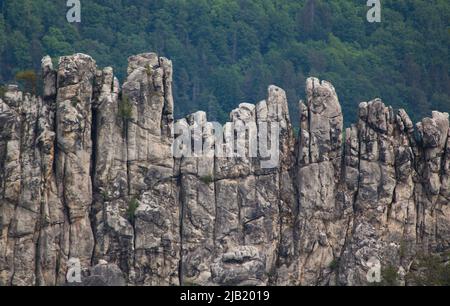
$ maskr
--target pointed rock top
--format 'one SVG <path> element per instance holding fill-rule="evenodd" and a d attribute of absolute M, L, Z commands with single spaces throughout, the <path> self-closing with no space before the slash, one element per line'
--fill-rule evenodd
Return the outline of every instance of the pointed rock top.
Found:
<path fill-rule="evenodd" d="M 310 110 L 315 113 L 320 114 L 328 118 L 334 118 L 342 116 L 342 111 L 340 103 L 334 87 L 332 84 L 326 81 L 321 81 L 316 78 L 308 78 L 306 82 L 306 86 L 307 104 Z"/>
<path fill-rule="evenodd" d="M 45 74 L 48 70 L 49 71 L 53 70 L 53 65 L 51 57 L 48 55 L 46 55 L 46 56 L 42 58 L 41 63 L 42 70 L 43 70 Z"/>
<path fill-rule="evenodd" d="M 129 76 L 135 69 L 140 68 L 140 67 L 148 69 L 153 69 L 159 66 L 160 64 L 159 58 L 157 54 L 155 53 L 141 53 L 143 54 L 134 55 L 129 57 L 128 60 L 128 65 L 127 72 Z"/>

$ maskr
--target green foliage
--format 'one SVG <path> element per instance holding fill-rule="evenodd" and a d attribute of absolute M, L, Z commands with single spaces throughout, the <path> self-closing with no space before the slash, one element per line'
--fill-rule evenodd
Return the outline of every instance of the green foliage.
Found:
<path fill-rule="evenodd" d="M 420 286 L 450 286 L 450 264 L 444 261 L 442 257 L 438 255 L 420 255 L 417 261 L 417 264 L 407 276 L 407 280 L 409 284 Z"/>
<path fill-rule="evenodd" d="M 145 68 L 146 68 L 146 73 L 148 77 L 149 75 L 149 78 L 152 74 L 152 68 L 148 63 Z"/>
<path fill-rule="evenodd" d="M 297 138 L 298 137 L 300 132 L 300 128 L 295 126 L 293 128 L 294 136 Z"/>
<path fill-rule="evenodd" d="M 21 71 L 17 72 L 15 78 L 18 82 L 23 84 L 24 88 L 25 91 L 34 94 L 38 93 L 37 92 L 37 83 L 38 77 L 36 73 L 32 70 L 24 70 L 26 71 Z"/>
<path fill-rule="evenodd" d="M 132 198 L 128 204 L 128 207 L 126 213 L 127 217 L 130 222 L 134 224 L 136 211 L 139 206 L 139 202 L 136 198 Z"/>
<path fill-rule="evenodd" d="M 4 50 L 6 43 L 6 33 L 5 24 L 3 16 L 4 15 L 0 13 L 0 56 Z"/>
<path fill-rule="evenodd" d="M 121 100 L 119 102 L 118 115 L 125 123 L 133 119 L 132 117 L 133 113 L 132 104 L 127 96 L 123 96 Z"/>
<path fill-rule="evenodd" d="M 183 284 L 183 286 L 190 287 L 198 287 L 203 285 L 194 282 L 188 281 L 184 281 Z"/>
<path fill-rule="evenodd" d="M 70 43 L 66 41 L 66 39 L 64 36 L 63 32 L 59 28 L 51 27 L 49 30 L 48 34 L 47 34 L 42 38 L 42 42 L 45 47 L 48 51 L 49 54 L 68 54 L 72 53 L 72 48 Z"/>
<path fill-rule="evenodd" d="M 3 99 L 6 92 L 6 87 L 0 84 L 0 98 L 1 98 Z"/>
<path fill-rule="evenodd" d="M 76 108 L 76 105 L 77 107 L 79 100 L 78 102 L 78 97 L 72 97 L 71 102 L 72 107 Z"/>
<path fill-rule="evenodd" d="M 104 201 L 106 201 L 108 198 L 108 192 L 104 190 L 101 192 L 101 195 Z"/>
<path fill-rule="evenodd" d="M 407 253 L 408 249 L 408 245 L 406 241 L 402 240 L 400 243 L 399 255 L 401 258 L 405 257 L 405 256 Z"/>
<path fill-rule="evenodd" d="M 345 128 L 344 129 L 342 132 L 342 141 L 344 144 L 347 140 L 347 132 Z"/>
<path fill-rule="evenodd" d="M 337 271 L 337 270 L 339 267 L 339 259 L 336 258 L 330 263 L 329 268 L 333 271 Z"/>
<path fill-rule="evenodd" d="M 118 112 L 118 117 L 122 120 L 123 124 L 123 128 L 122 132 L 124 137 L 127 134 L 128 130 L 128 124 L 132 119 L 133 121 L 133 107 L 131 102 L 129 98 L 125 95 L 124 94 L 120 100 L 119 99 Z"/>
<path fill-rule="evenodd" d="M 0 11 L 0 83 L 12 82 L 18 70 L 39 69 L 41 58 L 47 54 L 55 57 L 76 52 L 87 53 L 94 57 L 100 66 L 113 65 L 118 78 L 124 80 L 127 64 L 126 58 L 132 54 L 153 51 L 174 60 L 174 84 L 175 116 L 180 117 L 201 109 L 207 111 L 210 120 L 228 121 L 228 114 L 239 102 L 256 102 L 266 98 L 268 84 L 275 84 L 286 90 L 294 123 L 298 126 L 298 100 L 304 97 L 304 83 L 307 76 L 314 76 L 331 81 L 335 86 L 343 108 L 346 124 L 356 122 L 358 103 L 378 97 L 396 108 L 404 107 L 415 121 L 429 115 L 431 110 L 447 111 L 450 107 L 450 63 L 448 59 L 450 4 L 449 0 L 386 0 L 382 2 L 382 22 L 373 24 L 366 22 L 367 5 L 361 0 L 246 0 L 169 0 L 163 1 L 145 0 L 139 1 L 83 0 L 82 24 L 69 24 L 65 18 L 66 7 L 64 1 L 40 0 L 3 0 Z"/>
<path fill-rule="evenodd" d="M 214 182 L 214 178 L 210 175 L 208 175 L 200 177 L 200 179 L 203 183 L 208 184 L 212 184 L 210 183 Z"/>
<path fill-rule="evenodd" d="M 387 267 L 383 267 L 381 271 L 381 276 L 382 280 L 381 285 L 384 286 L 397 286 L 399 285 L 398 274 L 398 269 L 394 266 L 388 265 Z"/>

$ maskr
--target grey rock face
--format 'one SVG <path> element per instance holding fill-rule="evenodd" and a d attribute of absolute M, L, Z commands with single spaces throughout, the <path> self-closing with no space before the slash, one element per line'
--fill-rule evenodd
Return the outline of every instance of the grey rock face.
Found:
<path fill-rule="evenodd" d="M 55 162 L 56 182 L 59 198 L 62 202 L 67 219 L 68 233 L 68 242 L 67 256 L 81 259 L 82 266 L 90 266 L 94 245 L 94 239 L 90 222 L 89 215 L 93 199 L 92 194 L 91 159 L 93 153 L 92 142 L 92 96 L 96 65 L 94 60 L 85 54 L 77 54 L 70 57 L 61 57 L 57 74 L 56 119 L 56 142 L 57 152 Z"/>
<path fill-rule="evenodd" d="M 437 203 L 441 192 L 440 175 L 436 173 L 442 170 L 442 157 L 445 153 L 445 140 L 448 136 L 448 114 L 433 112 L 433 118 L 424 119 L 417 127 L 417 134 L 415 136 L 411 121 L 402 109 L 396 116 L 391 108 L 387 107 L 379 100 L 360 104 L 360 122 L 347 131 L 347 136 L 359 135 L 358 165 L 352 164 L 350 158 L 345 166 L 351 169 L 348 173 L 358 173 L 357 185 L 354 178 L 348 176 L 347 190 L 354 198 L 354 208 L 352 226 L 352 234 L 348 238 L 341 260 L 339 279 L 341 283 L 352 285 L 365 283 L 368 269 L 368 261 L 372 258 L 379 260 L 383 267 L 390 267 L 399 272 L 399 282 L 403 281 L 400 276 L 409 269 L 417 253 L 444 250 L 449 246 L 438 237 L 448 237 L 448 232 L 439 224 L 443 218 L 448 220 L 444 213 L 435 210 L 447 206 L 448 201 L 444 200 L 442 207 Z M 347 143 L 353 143 L 352 139 L 348 139 Z M 432 217 L 438 213 L 439 218 Z"/>
<path fill-rule="evenodd" d="M 105 261 L 100 263 L 92 268 L 90 271 L 90 275 L 84 279 L 82 285 L 85 286 L 125 286 L 126 282 L 122 272 L 118 266 L 113 264 L 109 264 Z"/>
<path fill-rule="evenodd" d="M 307 105 L 301 104 L 302 116 L 301 120 L 302 124 L 299 138 L 298 159 L 298 199 L 299 203 L 298 224 L 299 241 L 296 253 L 298 257 L 298 268 L 299 274 L 297 278 L 300 284 L 328 284 L 330 280 L 330 275 L 333 271 L 329 268 L 332 262 L 338 258 L 344 243 L 346 232 L 345 227 L 348 223 L 348 203 L 339 202 L 338 195 L 340 184 L 342 157 L 342 142 L 343 120 L 341 108 L 334 88 L 330 83 L 311 78 L 306 83 Z"/>
<path fill-rule="evenodd" d="M 406 275 L 419 254 L 446 252 L 450 243 L 450 129 L 448 113 L 434 112 L 415 126 L 404 110 L 395 111 L 378 99 L 359 104 L 359 122 L 344 130 L 342 112 L 337 93 L 330 83 L 313 78 L 306 80 L 306 101 L 300 103 L 301 123 L 298 139 L 294 138 L 285 91 L 275 86 L 269 86 L 267 99 L 256 104 L 242 103 L 233 111 L 221 137 L 215 137 L 219 125 L 208 121 L 206 113 L 200 111 L 178 121 L 177 125 L 191 128 L 194 147 L 199 143 L 206 155 L 175 158 L 171 149 L 178 132 L 174 125 L 172 87 L 172 62 L 149 52 L 130 57 L 127 78 L 121 87 L 111 68 L 98 69 L 93 58 L 83 54 L 62 57 L 54 70 L 50 57 L 42 59 L 43 98 L 21 93 L 16 86 L 10 86 L 0 104 L 0 285 L 71 285 L 66 277 L 73 259 L 79 259 L 83 285 L 366 285 L 373 260 L 398 272 L 399 284 L 407 284 Z M 242 154 L 234 145 L 248 153 L 256 146 L 256 155 Z M 257 141 L 267 137 L 267 151 Z M 220 148 L 231 154 L 225 156 L 214 154 Z M 272 131 L 271 126 L 279 127 L 279 134 Z M 237 132 L 242 125 L 246 127 L 245 133 Z"/>

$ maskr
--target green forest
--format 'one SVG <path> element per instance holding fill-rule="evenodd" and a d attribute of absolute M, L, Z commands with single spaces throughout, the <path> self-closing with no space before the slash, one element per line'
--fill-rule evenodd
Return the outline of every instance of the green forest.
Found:
<path fill-rule="evenodd" d="M 242 102 L 255 103 L 265 98 L 268 85 L 274 84 L 287 90 L 293 122 L 298 121 L 298 100 L 304 98 L 305 79 L 311 75 L 333 82 L 343 106 L 347 126 L 356 120 L 358 103 L 379 97 L 395 108 L 405 108 L 414 120 L 430 115 L 431 110 L 450 111 L 449 47 L 450 41 L 450 0 L 382 0 L 382 23 L 370 23 L 365 19 L 369 8 L 363 0 L 81 0 L 81 23 L 68 23 L 66 0 L 0 0 L 0 85 L 20 81 L 16 78 L 31 69 L 39 73 L 40 59 L 47 54 L 55 57 L 80 52 L 90 54 L 100 66 L 113 66 L 120 82 L 126 77 L 127 56 L 151 51 L 174 60 L 174 93 L 177 118 L 198 110 L 206 110 L 210 120 L 227 121 L 229 111 Z"/>

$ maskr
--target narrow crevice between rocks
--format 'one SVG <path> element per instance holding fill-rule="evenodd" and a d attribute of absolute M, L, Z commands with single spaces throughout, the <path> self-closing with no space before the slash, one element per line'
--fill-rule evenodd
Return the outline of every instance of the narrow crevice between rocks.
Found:
<path fill-rule="evenodd" d="M 97 209 L 96 205 L 99 197 L 99 190 L 97 189 L 96 178 L 97 157 L 98 147 L 98 120 L 99 104 L 93 105 L 91 102 L 91 110 L 92 114 L 91 123 L 91 133 L 92 149 L 90 161 L 91 163 L 90 170 L 90 174 L 92 193 L 92 201 L 89 213 L 89 219 L 94 241 L 91 258 L 91 266 L 94 266 L 96 254 L 97 242 L 98 241 L 96 228 L 97 228 L 96 216 L 97 212 L 96 209 Z M 97 100 L 94 96 L 93 101 Z"/>

